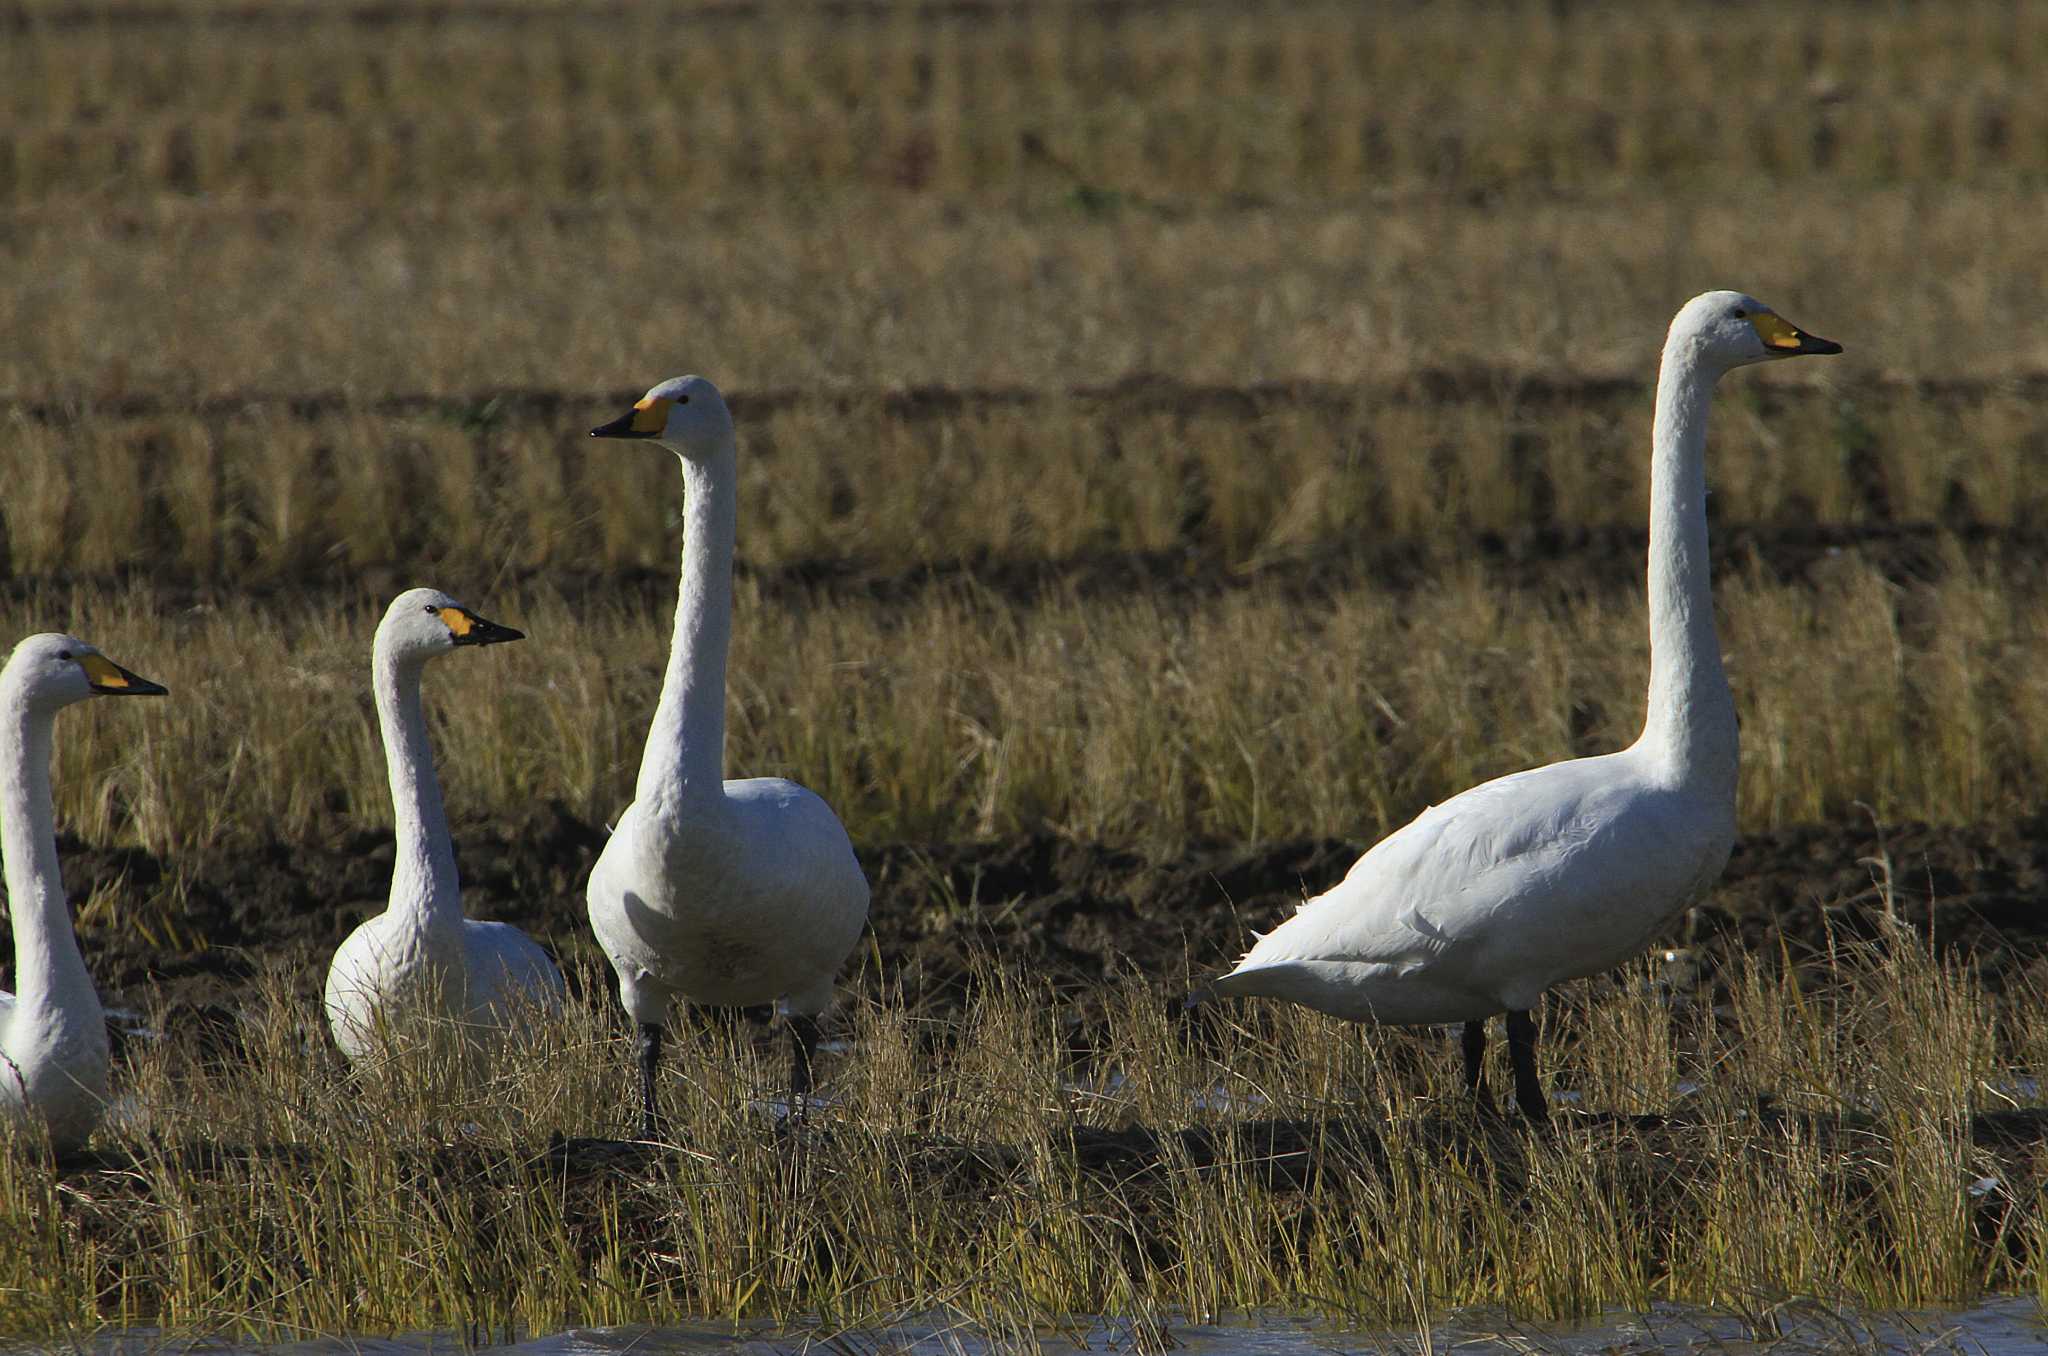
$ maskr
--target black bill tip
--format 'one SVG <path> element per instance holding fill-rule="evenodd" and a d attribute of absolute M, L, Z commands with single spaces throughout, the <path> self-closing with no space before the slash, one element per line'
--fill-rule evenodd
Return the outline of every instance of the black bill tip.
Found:
<path fill-rule="evenodd" d="M 463 634 L 456 637 L 456 645 L 485 645 L 523 640 L 526 634 L 517 629 L 499 624 L 480 617 L 472 616 L 470 628 Z"/>
<path fill-rule="evenodd" d="M 642 439 L 654 437 L 654 432 L 642 432 L 634 429 L 634 421 L 638 412 L 630 411 L 619 418 L 591 429 L 589 436 L 596 438 L 615 438 Z"/>
<path fill-rule="evenodd" d="M 95 679 L 90 686 L 96 694 L 114 696 L 168 696 L 168 689 L 164 686 L 142 677 L 118 665 L 109 665 L 117 676 L 109 679 Z"/>

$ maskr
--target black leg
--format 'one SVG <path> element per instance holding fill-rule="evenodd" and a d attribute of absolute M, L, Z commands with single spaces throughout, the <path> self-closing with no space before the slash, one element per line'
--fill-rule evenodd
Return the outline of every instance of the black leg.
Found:
<path fill-rule="evenodd" d="M 807 1114 L 809 1097 L 812 1086 L 812 1061 L 822 1034 L 821 1025 L 816 1016 L 791 1013 L 788 1018 L 792 1039 L 792 1060 L 790 1086 L 789 1116 L 792 1128 L 801 1127 Z"/>
<path fill-rule="evenodd" d="M 658 1139 L 656 1080 L 659 1068 L 662 1031 L 660 1024 L 642 1024 L 639 1029 L 639 1058 L 642 1104 L 641 1139 L 651 1141 Z"/>
<path fill-rule="evenodd" d="M 1536 1065 L 1535 1052 L 1537 1029 L 1531 1013 L 1525 1010 L 1506 1013 L 1506 1026 L 1508 1045 L 1514 1076 L 1516 1102 L 1530 1120 L 1541 1123 L 1547 1121 L 1547 1104 Z"/>
<path fill-rule="evenodd" d="M 1462 1047 L 1466 1088 L 1473 1095 L 1480 1109 L 1490 1114 L 1494 1109 L 1493 1099 L 1484 1079 L 1483 1058 L 1487 1039 L 1484 1019 L 1466 1021 L 1463 1028 Z"/>

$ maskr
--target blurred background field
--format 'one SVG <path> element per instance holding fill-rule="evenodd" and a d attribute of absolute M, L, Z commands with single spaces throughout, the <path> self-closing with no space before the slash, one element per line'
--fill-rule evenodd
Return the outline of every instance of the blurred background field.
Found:
<path fill-rule="evenodd" d="M 669 636 L 681 487 L 667 457 L 584 433 L 659 378 L 697 370 L 728 390 L 740 424 L 743 477 L 728 765 L 825 794 L 877 882 L 876 940 L 850 978 L 866 1021 L 951 1020 L 991 937 L 1066 995 L 1138 970 L 1122 1021 L 1346 867 L 1356 849 L 1474 780 L 1634 736 L 1648 670 L 1641 589 L 1656 353 L 1671 313 L 1692 293 L 1738 286 L 1846 355 L 1731 377 L 1717 402 L 1709 469 L 1721 630 L 1744 729 L 1744 836 L 1727 882 L 1689 927 L 1780 960 L 1895 908 L 1949 940 L 2003 942 L 1961 970 L 1914 970 L 2000 1008 L 2039 989 L 2048 825 L 2048 9 L 2021 0 L 1939 3 L 0 3 L 0 635 L 73 628 L 175 694 L 67 714 L 57 794 L 82 933 L 102 984 L 140 1006 L 204 1014 L 261 969 L 303 992 L 349 924 L 376 905 L 389 812 L 367 688 L 369 636 L 401 588 L 429 582 L 526 631 L 527 643 L 446 659 L 426 681 L 471 900 L 589 962 L 580 888 L 605 820 L 627 799 Z M 2032 1027 L 1972 1052 L 1970 1077 L 1884 1151 L 1925 1147 L 1915 1252 L 1879 1229 L 1863 1271 L 1748 1254 L 1724 1276 L 1729 1295 L 1820 1283 L 1916 1302 L 2040 1284 L 2038 1212 L 1985 1225 L 1965 1119 L 1991 1105 L 2037 1111 L 2043 1044 Z M 1656 1108 L 1672 1078 L 1712 1082 L 1713 1040 L 1657 1043 L 1653 1069 L 1613 1065 L 1653 1000 L 1565 1004 L 1564 1079 L 1595 1105 Z M 1848 1113 L 1855 1054 L 1751 1061 L 1776 998 L 1744 1007 L 1745 1067 L 1764 1081 L 1713 1094 L 1730 1119 L 1804 1078 Z M 1633 1300 L 1683 1290 L 1659 1240 L 1631 1236 L 1595 1287 Z M 1462 1302 L 1523 1302 L 1510 1268 L 1465 1277 Z M 1113 1280 L 1043 1288 L 1064 1302 L 1119 1303 Z M 1890 1014 L 1879 982 L 1842 988 L 1844 1012 Z M 1560 1291 L 1534 1307 L 1570 1311 L 1601 1296 Z M 84 1281 L 49 1313 L 100 1302 Z"/>
<path fill-rule="evenodd" d="M 468 734 L 448 771 L 479 814 L 539 795 L 599 818 L 623 800 L 664 634 L 680 494 L 665 458 L 588 444 L 581 432 L 660 376 L 701 369 L 732 391 L 743 430 L 742 648 L 735 662 L 735 766 L 818 782 L 864 841 L 1053 830 L 1164 849 L 1200 838 L 1377 833 L 1480 775 L 1625 740 L 1641 701 L 1640 567 L 1650 386 L 1664 321 L 1705 286 L 1743 286 L 1849 349 L 1840 361 L 1736 377 L 1720 402 L 1712 466 L 1726 634 L 1751 740 L 1743 822 L 1764 828 L 1847 811 L 1951 821 L 2023 811 L 2048 768 L 2034 664 L 2042 600 L 2035 465 L 2048 445 L 2048 236 L 2038 228 L 2048 149 L 2048 17 L 2032 6 L 1210 5 L 251 6 L 199 4 L 10 6 L 0 56 L 0 463 L 10 631 L 71 624 L 197 695 L 150 721 L 158 800 L 99 797 L 95 833 L 140 833 L 159 850 L 232 831 L 301 832 L 313 814 L 383 815 L 370 723 L 344 719 L 372 607 L 398 588 L 429 579 L 536 633 L 439 707 Z M 254 665 L 320 675 L 301 710 L 338 759 L 232 717 Z"/>

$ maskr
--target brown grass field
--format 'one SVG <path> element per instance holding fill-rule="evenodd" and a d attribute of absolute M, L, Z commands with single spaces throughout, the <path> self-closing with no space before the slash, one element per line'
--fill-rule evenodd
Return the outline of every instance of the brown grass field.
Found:
<path fill-rule="evenodd" d="M 2048 11 L 2014 0 L 1868 5 L 909 3 L 238 3 L 234 0 L 15 0 L 0 24 L 0 637 L 71 628 L 174 692 L 167 702 L 72 711 L 59 724 L 58 809 L 87 958 L 110 998 L 172 1031 L 123 1054 L 131 1105 L 78 1165 L 1 1156 L 0 1338 L 131 1325 L 269 1334 L 766 1317 L 819 1328 L 945 1306 L 1009 1341 L 1076 1312 L 1145 1318 L 1275 1307 L 1384 1326 L 1482 1302 L 1554 1318 L 1643 1303 L 1921 1305 L 2044 1290 L 2042 1184 L 2048 753 L 2048 231 Z M 1681 930 L 1696 988 L 1641 973 L 1572 987 L 1545 1017 L 1577 1105 L 1547 1140 L 1473 1123 L 1456 1103 L 1450 1045 L 1265 1009 L 1169 1018 L 1171 999 L 1364 845 L 1474 780 L 1632 739 L 1647 677 L 1642 581 L 1651 382 L 1670 312 L 1713 286 L 1751 290 L 1848 352 L 1724 383 L 1709 465 L 1722 638 L 1743 722 L 1742 831 L 1729 883 Z M 774 1086 L 758 1022 L 686 1038 L 676 1156 L 617 1150 L 629 1051 L 581 921 L 581 872 L 629 788 L 669 638 L 681 490 L 666 457 L 582 436 L 656 379 L 693 369 L 727 389 L 740 424 L 743 486 L 728 765 L 803 780 L 839 809 L 876 883 L 875 935 L 849 969 L 827 1130 L 799 1180 L 749 1099 Z M 391 593 L 428 582 L 532 638 L 434 667 L 427 695 L 474 908 L 530 926 L 577 969 L 575 1010 L 496 1082 L 401 1051 L 383 1077 L 342 1081 L 307 1003 L 332 944 L 376 901 L 388 809 L 366 685 L 369 632 Z"/>

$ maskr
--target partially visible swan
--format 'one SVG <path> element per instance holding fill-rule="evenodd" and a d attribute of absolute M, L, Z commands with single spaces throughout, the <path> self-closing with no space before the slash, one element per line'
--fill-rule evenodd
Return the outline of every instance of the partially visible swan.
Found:
<path fill-rule="evenodd" d="M 1549 985 L 1612 968 L 1637 952 L 1719 876 L 1734 844 L 1738 724 L 1717 641 L 1709 569 L 1703 452 L 1715 381 L 1733 367 L 1799 355 L 1840 353 L 1840 345 L 1806 334 L 1749 296 L 1722 290 L 1695 297 L 1675 315 L 1664 347 L 1654 415 L 1648 584 L 1651 663 L 1647 719 L 1639 740 L 1622 752 L 1560 763 L 1501 777 L 1433 807 L 1368 851 L 1340 883 L 1262 937 L 1211 993 L 1285 998 L 1346 1019 L 1397 1024 L 1463 1023 L 1466 1083 L 1483 1101 L 1484 1018 L 1504 1010 L 1518 1103 L 1533 1120 L 1548 1115 L 1535 1065 L 1532 1008 Z"/>
<path fill-rule="evenodd" d="M 679 457 L 685 489 L 685 534 L 674 638 L 664 683 L 639 770 L 635 794 L 594 866 L 586 897 L 591 924 L 617 975 L 622 1004 L 639 1027 L 643 1138 L 656 1138 L 655 1089 L 662 1029 L 671 998 L 733 1007 L 784 1000 L 792 1031 L 791 1115 L 805 1113 L 820 1015 L 830 1003 L 834 978 L 866 923 L 869 889 L 844 828 L 824 800 L 802 786 L 776 777 L 724 781 L 726 666 L 732 615 L 731 575 L 738 513 L 734 424 L 718 389 L 703 377 L 684 376 L 658 384 L 624 416 L 591 431 L 593 437 L 655 440 Z"/>
<path fill-rule="evenodd" d="M 93 647 L 68 635 L 45 633 L 21 640 L 0 672 L 0 845 L 13 932 L 17 994 L 0 993 L 0 1120 L 42 1122 L 57 1153 L 81 1148 L 99 1121 L 108 1098 L 109 1043 L 102 1008 L 78 947 L 56 853 L 50 770 L 54 718 L 59 709 L 96 695 L 123 696 L 165 695 L 166 689 L 110 662 Z"/>
<path fill-rule="evenodd" d="M 440 591 L 417 587 L 394 598 L 376 631 L 372 660 L 373 685 L 396 823 L 397 852 L 387 910 L 361 923 L 337 949 L 326 979 L 324 1005 L 332 1037 L 352 1061 L 380 1049 L 379 1029 L 398 1019 L 401 1012 L 451 1018 L 485 1038 L 502 1031 L 521 1003 L 549 1010 L 559 1005 L 563 984 L 558 969 L 538 945 L 512 924 L 468 920 L 462 912 L 458 874 L 421 705 L 420 680 L 428 660 L 461 647 L 521 640 L 524 633 L 485 620 Z"/>

